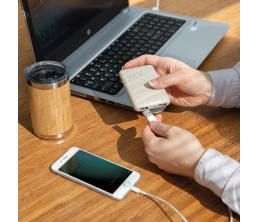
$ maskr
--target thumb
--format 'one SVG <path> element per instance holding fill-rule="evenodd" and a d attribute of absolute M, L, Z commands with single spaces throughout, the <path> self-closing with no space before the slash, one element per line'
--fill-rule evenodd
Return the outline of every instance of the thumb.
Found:
<path fill-rule="evenodd" d="M 166 138 L 168 135 L 169 129 L 172 127 L 168 125 L 157 121 L 151 121 L 149 124 L 152 131 L 156 134 L 162 137 Z"/>
<path fill-rule="evenodd" d="M 149 83 L 152 88 L 159 89 L 164 89 L 170 86 L 179 84 L 180 83 L 183 81 L 183 76 L 185 75 L 182 75 L 181 71 L 177 71 L 177 72 L 169 74 L 150 80 Z"/>

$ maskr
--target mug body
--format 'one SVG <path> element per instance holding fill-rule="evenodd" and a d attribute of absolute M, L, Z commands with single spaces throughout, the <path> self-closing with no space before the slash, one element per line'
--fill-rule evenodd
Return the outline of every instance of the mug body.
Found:
<path fill-rule="evenodd" d="M 27 80 L 27 85 L 29 98 L 32 126 L 35 134 L 39 137 L 45 139 L 57 139 L 61 138 L 65 136 L 71 131 L 73 123 L 72 119 L 70 93 L 70 86 L 69 77 L 67 69 L 63 64 L 57 62 L 48 61 L 36 63 L 25 69 L 24 75 Z"/>

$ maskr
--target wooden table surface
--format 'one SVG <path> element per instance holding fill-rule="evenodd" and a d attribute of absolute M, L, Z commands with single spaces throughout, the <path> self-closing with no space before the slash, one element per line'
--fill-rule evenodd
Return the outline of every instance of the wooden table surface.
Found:
<path fill-rule="evenodd" d="M 18 79 L 18 144 L 19 170 L 18 187 L 19 221 L 99 221 L 106 221 L 110 222 L 119 221 L 181 221 L 181 219 L 171 208 L 159 201 L 131 192 L 121 201 L 117 201 L 56 175 L 49 170 L 51 164 L 70 147 L 76 146 L 139 172 L 142 176 L 137 186 L 142 190 L 166 200 L 180 211 L 188 221 L 228 221 L 229 212 L 227 206 L 212 192 L 196 183 L 193 179 L 169 174 L 161 170 L 155 165 L 150 163 L 144 150 L 140 132 L 147 123 L 145 117 L 131 110 L 110 105 L 95 101 L 87 100 L 73 96 L 71 98 L 73 122 L 73 130 L 67 137 L 57 140 L 42 140 L 35 136 L 32 129 L 26 83 L 23 77 L 23 70 L 34 62 L 28 36 L 21 9 L 19 4 L 19 17 Z M 190 131 L 195 134 L 206 149 L 212 147 L 240 161 L 240 110 L 206 107 L 186 108 L 170 105 L 162 113 L 164 123 L 177 126 Z M 198 0 L 194 1 L 184 0 L 177 1 L 164 0 L 160 1 L 160 10 L 174 13 L 228 23 L 231 28 L 198 69 L 205 71 L 233 67 L 240 59 L 240 2 L 236 0 Z M 155 6 L 156 0 L 131 0 L 129 4 L 150 8 Z M 233 213 L 234 221 L 240 221 L 239 215 Z"/>

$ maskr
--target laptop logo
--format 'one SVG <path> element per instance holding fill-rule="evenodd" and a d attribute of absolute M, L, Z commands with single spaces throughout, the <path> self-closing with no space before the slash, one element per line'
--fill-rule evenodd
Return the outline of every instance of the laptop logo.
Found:
<path fill-rule="evenodd" d="M 193 25 L 190 29 L 190 31 L 196 32 L 197 30 L 198 32 L 198 27 L 194 26 Z"/>
<path fill-rule="evenodd" d="M 91 34 L 91 30 L 89 28 L 87 31 L 87 35 L 90 35 Z"/>

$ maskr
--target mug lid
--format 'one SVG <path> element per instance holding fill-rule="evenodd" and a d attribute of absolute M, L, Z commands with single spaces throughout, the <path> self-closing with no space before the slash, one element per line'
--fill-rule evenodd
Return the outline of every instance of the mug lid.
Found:
<path fill-rule="evenodd" d="M 41 61 L 43 62 L 38 62 L 24 69 L 24 76 L 27 80 L 27 83 L 31 86 L 35 88 L 42 89 L 54 89 L 60 87 L 66 83 L 69 79 L 68 71 L 67 67 L 63 64 L 59 62 L 51 61 Z"/>

